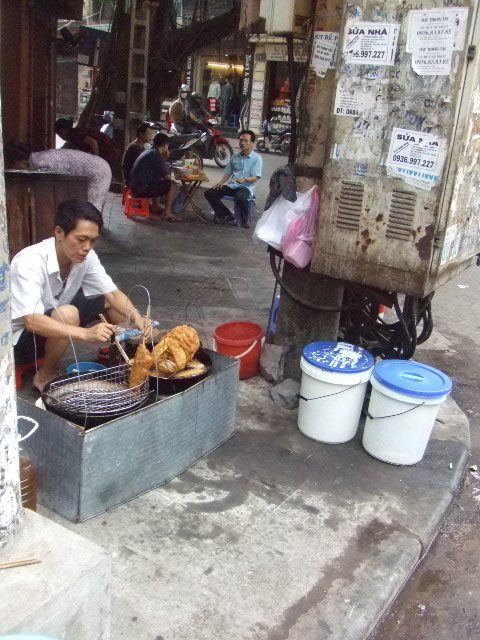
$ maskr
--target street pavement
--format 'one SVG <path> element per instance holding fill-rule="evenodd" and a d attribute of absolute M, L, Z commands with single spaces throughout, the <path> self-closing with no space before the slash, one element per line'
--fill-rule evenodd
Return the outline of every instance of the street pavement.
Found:
<path fill-rule="evenodd" d="M 276 640 L 365 639 L 426 552 L 456 494 L 467 462 L 470 443 L 468 421 L 452 399 L 442 405 L 424 460 L 413 467 L 397 467 L 373 459 L 361 447 L 361 430 L 350 443 L 329 446 L 303 437 L 296 425 L 296 412 L 281 408 L 270 400 L 268 383 L 257 377 L 239 383 L 236 432 L 233 438 L 166 485 L 81 524 L 73 524 L 42 508 L 41 513 L 104 547 L 112 556 L 112 639 L 161 640 Z M 140 308 L 147 308 L 147 295 L 138 285 L 148 288 L 154 316 L 165 330 L 185 321 L 197 328 L 205 346 L 213 347 L 212 332 L 217 325 L 230 320 L 256 321 L 265 329 L 274 288 L 265 247 L 251 243 L 251 230 L 214 225 L 200 193 L 208 224 L 204 224 L 187 209 L 182 223 L 170 224 L 157 220 L 128 220 L 123 214 L 119 196 L 110 196 L 104 214 L 106 229 L 97 248 L 102 261 L 118 286 L 131 294 Z M 265 176 L 286 160 L 280 157 L 265 158 Z M 269 183 L 263 179 L 257 193 L 257 218 Z M 222 175 L 219 169 L 207 167 L 212 184 Z M 432 340 L 443 341 L 440 332 Z"/>

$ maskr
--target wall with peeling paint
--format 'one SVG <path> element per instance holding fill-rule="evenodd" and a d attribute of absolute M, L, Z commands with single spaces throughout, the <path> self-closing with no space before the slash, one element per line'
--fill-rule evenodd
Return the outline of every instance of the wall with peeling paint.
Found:
<path fill-rule="evenodd" d="M 21 513 L 19 482 L 19 466 L 16 421 L 16 404 L 14 386 L 14 370 L 12 354 L 12 343 L 11 326 L 7 228 L 5 202 L 5 189 L 3 173 L 3 147 L 1 143 L 1 126 L 0 128 L 0 548 L 5 545 L 9 537 L 18 525 Z"/>
<path fill-rule="evenodd" d="M 460 7 L 469 7 L 466 42 L 462 50 L 453 50 L 451 72 L 447 75 L 419 75 L 413 68 L 413 55 L 407 48 L 409 12 L 415 10 L 451 8 L 451 3 L 426 1 L 414 5 L 390 0 L 379 4 L 367 0 L 346 6 L 340 37 L 336 74 L 337 100 L 331 120 L 312 270 L 321 274 L 391 290 L 422 296 L 472 263 L 472 256 L 480 250 L 480 232 L 479 177 L 480 117 L 478 1 L 454 3 Z M 444 146 L 443 170 L 433 181 L 429 175 L 411 171 L 406 175 L 392 174 L 387 165 L 393 128 L 438 136 Z M 348 51 L 344 52 L 345 26 L 364 22 L 399 24 L 398 42 L 391 63 L 382 65 L 347 63 Z M 468 59 L 468 43 L 476 39 L 477 53 L 473 60 Z M 343 93 L 345 107 L 340 115 L 338 111 L 340 89 Z"/>

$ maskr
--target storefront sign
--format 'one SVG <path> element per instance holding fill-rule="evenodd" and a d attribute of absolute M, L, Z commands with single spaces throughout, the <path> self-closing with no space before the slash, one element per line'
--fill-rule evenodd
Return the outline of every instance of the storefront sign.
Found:
<path fill-rule="evenodd" d="M 346 23 L 343 50 L 345 63 L 350 64 L 370 64 L 386 66 L 394 64 L 400 30 L 400 23 L 367 22 L 350 21 Z"/>
<path fill-rule="evenodd" d="M 191 55 L 189 55 L 186 59 L 185 64 L 184 77 L 184 81 L 190 88 L 191 90 L 192 86 L 192 75 L 193 63 L 193 59 Z"/>
<path fill-rule="evenodd" d="M 287 62 L 288 60 L 287 48 L 286 44 L 274 44 L 270 43 L 265 45 L 266 57 L 267 60 L 270 61 Z M 307 62 L 306 52 L 303 45 L 294 45 L 294 62 Z"/>
<path fill-rule="evenodd" d="M 242 85 L 241 100 L 239 119 L 241 128 L 246 128 L 248 125 L 249 116 L 252 85 L 254 54 L 254 48 L 250 46 L 245 55 L 244 64 L 244 73 Z"/>

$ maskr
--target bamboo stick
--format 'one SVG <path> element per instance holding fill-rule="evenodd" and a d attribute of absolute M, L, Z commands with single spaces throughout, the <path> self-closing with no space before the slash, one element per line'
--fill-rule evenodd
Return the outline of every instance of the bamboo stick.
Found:
<path fill-rule="evenodd" d="M 14 561 L 0 563 L 0 570 L 5 569 L 12 568 L 40 563 L 41 563 L 41 559 L 32 558 L 23 559 Z"/>

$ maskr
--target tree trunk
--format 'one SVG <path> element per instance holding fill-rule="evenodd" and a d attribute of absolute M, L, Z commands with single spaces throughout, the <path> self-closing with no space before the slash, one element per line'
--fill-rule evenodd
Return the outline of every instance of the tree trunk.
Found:
<path fill-rule="evenodd" d="M 16 420 L 16 400 L 14 390 L 14 371 L 12 355 L 12 340 L 10 310 L 10 288 L 8 276 L 8 249 L 7 226 L 5 203 L 5 187 L 3 173 L 3 147 L 1 141 L 1 124 L 0 127 L 0 281 L 0 432 L 0 548 L 5 545 L 9 537 L 14 531 L 20 520 L 21 512 L 18 447 Z"/>
<path fill-rule="evenodd" d="M 326 78 L 319 78 L 310 66 L 307 73 L 299 117 L 298 152 L 296 161 L 297 189 L 304 192 L 320 180 L 319 168 L 323 167 L 330 115 L 335 93 L 335 75 L 333 70 L 327 71 Z M 285 375 L 299 381 L 301 374 L 299 364 L 303 347 L 310 342 L 320 340 L 337 340 L 340 312 L 312 311 L 293 299 L 282 290 L 274 343 L 290 347 L 285 366 Z M 315 306 L 337 307 L 342 303 L 343 287 L 338 281 L 309 272 L 300 270 L 285 262 L 283 277 L 286 285 L 300 298 Z M 314 22 L 314 31 L 339 32 L 344 3 L 337 0 L 316 0 Z"/>

